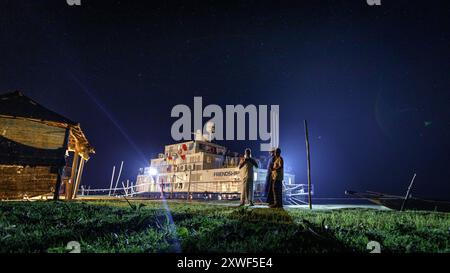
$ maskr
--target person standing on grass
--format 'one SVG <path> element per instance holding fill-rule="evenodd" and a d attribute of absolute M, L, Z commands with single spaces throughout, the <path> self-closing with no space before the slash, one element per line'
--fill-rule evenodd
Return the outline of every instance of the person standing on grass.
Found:
<path fill-rule="evenodd" d="M 253 168 L 258 168 L 257 162 L 251 156 L 251 150 L 247 148 L 244 156 L 241 160 L 239 164 L 240 174 L 242 184 L 241 191 L 241 195 L 240 206 L 244 206 L 247 201 L 251 207 L 254 205 L 253 200 L 253 192 L 254 172 Z"/>
<path fill-rule="evenodd" d="M 277 148 L 275 152 L 274 162 L 273 165 L 271 174 L 273 175 L 271 176 L 272 182 L 272 191 L 274 203 L 269 207 L 273 208 L 282 208 L 283 206 L 282 193 L 282 183 L 284 179 L 284 162 L 282 157 L 281 156 L 281 149 Z"/>
<path fill-rule="evenodd" d="M 270 153 L 270 157 L 268 161 L 267 169 L 266 182 L 265 188 L 266 198 L 267 198 L 266 201 L 267 202 L 269 206 L 273 204 L 272 183 L 272 180 L 271 175 L 272 177 L 272 171 L 275 155 L 276 148 L 272 148 L 269 153 Z"/>

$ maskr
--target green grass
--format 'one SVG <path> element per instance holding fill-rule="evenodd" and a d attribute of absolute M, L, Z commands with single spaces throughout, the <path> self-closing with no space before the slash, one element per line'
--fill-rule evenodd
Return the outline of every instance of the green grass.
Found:
<path fill-rule="evenodd" d="M 408 252 L 433 252 L 450 253 L 450 214 L 430 212 L 409 212 L 381 211 L 369 209 L 345 209 L 329 211 L 311 211 L 299 209 L 290 209 L 282 210 L 238 208 L 220 205 L 209 205 L 197 203 L 169 202 L 167 211 L 161 202 L 133 202 L 131 207 L 127 202 L 50 202 L 0 202 L 0 252 L 68 252 L 65 247 L 69 241 L 80 241 L 82 252 L 180 252 L 208 253 L 212 252 L 253 253 L 261 252 L 292 253 L 361 252 L 369 252 L 366 248 L 368 242 L 374 240 L 381 244 L 383 252 L 403 253 Z"/>

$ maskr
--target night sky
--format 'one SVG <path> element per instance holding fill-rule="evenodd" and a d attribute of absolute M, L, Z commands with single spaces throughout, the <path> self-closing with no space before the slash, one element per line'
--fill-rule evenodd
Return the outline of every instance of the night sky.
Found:
<path fill-rule="evenodd" d="M 295 170 L 297 183 L 306 183 L 306 167 L 303 120 L 308 119 L 311 142 L 312 177 L 318 197 L 341 197 L 346 189 L 363 191 L 368 190 L 404 195 L 414 171 L 417 177 L 413 195 L 450 199 L 450 1 L 382 0 L 382 6 L 368 6 L 366 0 L 304 1 L 132 1 L 82 0 L 82 7 L 69 7 L 64 0 L 42 1 L 2 0 L 0 4 L 0 93 L 19 90 L 49 108 L 71 119 L 79 122 L 97 153 L 87 164 L 82 183 L 94 187 L 108 187 L 113 165 L 119 166 L 121 159 L 125 161 L 124 178 L 135 179 L 138 169 L 147 165 L 150 158 L 163 151 L 163 146 L 172 142 L 169 129 L 176 119 L 170 117 L 171 108 L 178 103 L 193 106 L 193 96 L 203 96 L 203 104 L 251 104 L 280 105 L 280 139 L 285 162 Z M 248 146 L 258 151 L 260 142 L 224 142 L 230 148 L 241 151 Z"/>

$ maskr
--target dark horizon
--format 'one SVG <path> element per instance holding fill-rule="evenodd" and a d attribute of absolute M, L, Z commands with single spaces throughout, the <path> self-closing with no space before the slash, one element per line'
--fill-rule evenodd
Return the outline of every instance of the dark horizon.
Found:
<path fill-rule="evenodd" d="M 341 1 L 298 1 L 279 3 L 264 1 L 189 2 L 145 3 L 141 1 L 82 1 L 81 7 L 69 7 L 64 0 L 42 1 L 4 1 L 0 10 L 0 93 L 18 90 L 50 109 L 79 123 L 97 152 L 86 165 L 82 184 L 100 188 L 109 187 L 112 166 L 125 162 L 123 178 L 135 180 L 139 168 L 145 167 L 150 159 L 163 151 L 163 146 L 172 143 L 170 128 L 175 119 L 170 117 L 171 108 L 179 103 L 193 107 L 194 96 L 202 96 L 204 104 L 280 105 L 280 145 L 286 162 L 294 169 L 297 183 L 306 183 L 306 163 L 303 120 L 308 119 L 311 145 L 312 180 L 316 190 L 316 197 L 342 197 L 345 190 L 374 191 L 404 195 L 414 171 L 417 175 L 413 195 L 450 199 L 450 170 L 449 166 L 450 138 L 450 4 L 446 1 L 382 1 L 382 6 L 368 6 L 365 0 Z M 259 141 L 220 142 L 239 153 L 249 146 L 254 152 L 259 149 Z"/>

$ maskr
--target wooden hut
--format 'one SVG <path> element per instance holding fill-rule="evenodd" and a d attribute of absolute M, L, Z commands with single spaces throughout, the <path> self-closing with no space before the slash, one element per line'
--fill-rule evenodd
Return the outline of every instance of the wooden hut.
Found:
<path fill-rule="evenodd" d="M 19 199 L 53 194 L 54 200 L 59 198 L 61 186 L 63 183 L 66 199 L 71 199 L 75 197 L 80 183 L 84 165 L 94 151 L 81 129 L 80 125 L 48 109 L 17 91 L 0 95 L 0 199 Z"/>

